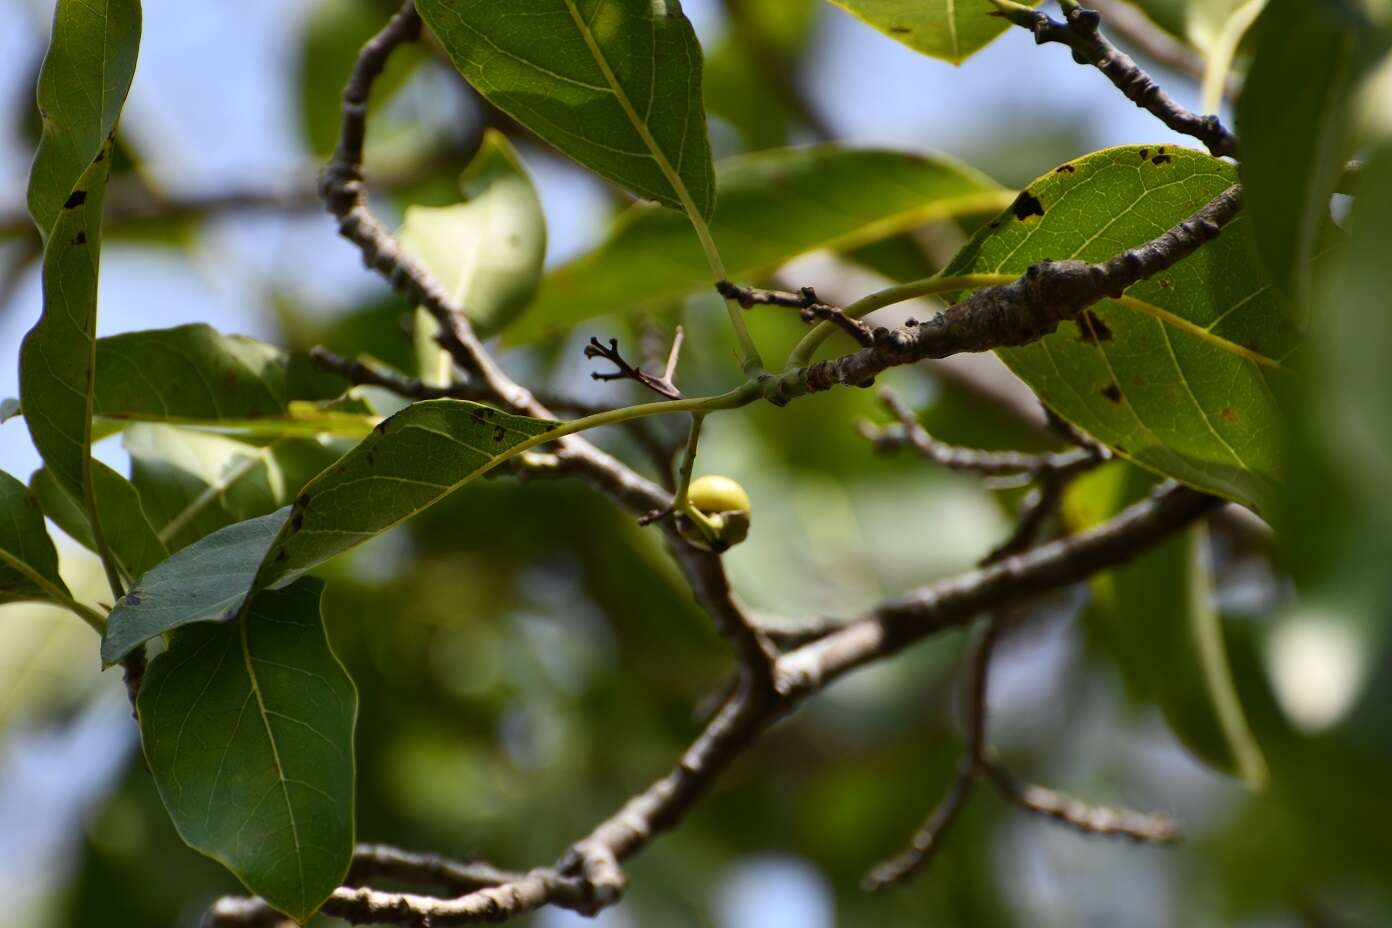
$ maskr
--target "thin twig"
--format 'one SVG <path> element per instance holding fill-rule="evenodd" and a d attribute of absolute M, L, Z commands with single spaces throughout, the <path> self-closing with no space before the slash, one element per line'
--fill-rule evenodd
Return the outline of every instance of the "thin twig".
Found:
<path fill-rule="evenodd" d="M 684 396 L 667 377 L 656 377 L 645 372 L 625 360 L 618 348 L 617 339 L 611 338 L 607 347 L 595 337 L 591 337 L 588 344 L 583 348 L 586 359 L 604 359 L 615 365 L 615 371 L 601 372 L 597 371 L 589 374 L 594 381 L 606 381 L 632 380 L 668 399 L 680 399 Z M 673 362 L 669 359 L 668 368 L 674 367 Z M 679 346 L 679 341 L 674 341 L 674 346 Z"/>
<path fill-rule="evenodd" d="M 813 324 L 827 320 L 842 330 L 863 347 L 874 346 L 878 332 L 888 331 L 883 329 L 876 330 L 860 320 L 849 317 L 840 308 L 820 301 L 812 287 L 804 287 L 797 293 L 740 286 L 729 281 L 719 281 L 715 287 L 724 298 L 735 300 L 741 307 L 748 309 L 758 305 L 784 306 L 799 309 L 803 323 Z"/>
<path fill-rule="evenodd" d="M 1025 476 L 1034 479 L 1074 474 L 1095 466 L 1110 455 L 1099 446 L 1075 449 L 1060 453 L 1030 454 L 1011 451 L 986 451 L 959 447 L 936 440 L 922 427 L 914 413 L 893 390 L 885 389 L 880 394 L 881 403 L 900 421 L 897 426 L 879 427 L 867 422 L 860 423 L 859 430 L 879 450 L 888 452 L 910 447 L 927 460 L 948 469 L 988 476 Z"/>

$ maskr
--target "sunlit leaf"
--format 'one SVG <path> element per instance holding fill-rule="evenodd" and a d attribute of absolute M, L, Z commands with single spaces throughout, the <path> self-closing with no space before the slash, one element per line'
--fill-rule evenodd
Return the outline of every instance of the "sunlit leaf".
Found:
<path fill-rule="evenodd" d="M 196 625 L 177 632 L 169 649 L 151 662 L 139 696 L 138 712 L 146 760 L 180 836 L 192 847 L 223 863 L 253 892 L 298 921 L 306 921 L 345 877 L 354 846 L 354 729 L 358 699 L 352 682 L 328 645 L 320 613 L 322 582 L 308 577 L 283 590 L 261 592 L 242 618 L 233 623 Z"/>
<path fill-rule="evenodd" d="M 1388 41 L 1352 0 L 1271 0 L 1255 27 L 1258 51 L 1245 81 L 1236 112 L 1241 143 L 1244 208 L 1251 214 L 1259 254 L 1277 287 L 1300 307 L 1307 307 L 1310 297 L 1312 266 L 1322 227 L 1328 220 L 1330 199 L 1352 144 L 1353 104 L 1359 81 Z"/>
<path fill-rule="evenodd" d="M 490 337 L 505 328 L 529 304 L 539 285 L 546 248 L 546 228 L 539 199 L 529 177 L 513 149 L 502 134 L 489 129 L 477 155 L 459 182 L 466 202 L 444 207 L 408 206 L 399 236 L 402 246 L 424 264 L 466 314 L 480 338 Z M 421 376 L 429 383 L 447 382 L 450 360 L 433 338 L 439 326 L 425 311 L 416 310 L 416 340 Z"/>
<path fill-rule="evenodd" d="M 831 145 L 800 149 L 783 149 L 730 159 L 720 165 L 721 197 L 710 227 L 732 280 L 746 281 L 773 270 L 796 256 L 817 249 L 850 249 L 932 220 L 999 209 L 1011 198 L 991 180 L 952 159 L 891 151 L 846 149 Z M 699 246 L 679 217 L 650 207 L 638 206 L 621 215 L 608 241 L 597 250 L 550 273 L 531 312 L 508 332 L 505 341 L 520 342 L 567 329 L 586 318 L 711 290 L 710 274 Z"/>
<path fill-rule="evenodd" d="M 701 93 L 702 49 L 677 0 L 517 0 L 505 3 L 480 3 L 469 0 L 422 0 L 416 7 L 466 79 L 491 102 L 564 153 L 643 197 L 708 218 L 715 203 L 715 185 Z"/>
<path fill-rule="evenodd" d="M 382 423 L 371 435 L 303 489 L 292 507 L 216 531 L 183 549 L 140 579 L 112 611 L 103 643 L 103 660 L 112 663 L 149 638 L 190 623 L 233 620 L 252 589 L 284 584 L 330 558 L 398 525 L 499 463 L 513 448 L 553 429 L 557 423 L 505 414 L 486 406 L 457 400 L 434 400 L 411 405 Z"/>
<path fill-rule="evenodd" d="M 1244 715 L 1227 658 L 1219 614 L 1214 607 L 1206 528 L 1198 525 L 1141 555 L 1131 564 L 1097 576 L 1092 581 L 1094 603 L 1089 615 L 1093 628 L 1134 691 L 1156 704 L 1179 740 L 1202 761 L 1257 788 L 1264 784 L 1267 772 L 1263 757 Z M 1154 481 L 1145 471 L 1117 461 L 1077 481 L 1066 498 L 1065 513 L 1075 531 L 1094 527 L 1145 495 Z"/>
<path fill-rule="evenodd" d="M 1038 343 L 998 354 L 1053 409 L 1129 459 L 1159 473 L 1266 512 L 1275 498 L 1281 474 L 1280 415 L 1268 380 L 1283 376 L 1280 365 L 1296 348 L 1297 338 L 1266 278 L 1253 266 L 1251 220 L 1239 215 L 1216 240 L 1171 269 L 1132 287 L 1121 301 L 1104 301 Z M 1186 218 L 1237 181 L 1235 167 L 1202 153 L 1165 146 L 1132 146 L 1101 151 L 1065 165 L 1030 184 L 1019 203 L 978 232 L 946 270 L 946 274 L 1019 273 L 1043 258 L 1104 260 L 1147 241 Z"/>
<path fill-rule="evenodd" d="M 923 54 L 959 64 L 1009 28 L 1009 23 L 995 14 L 995 7 L 986 0 L 830 0 L 835 4 L 892 38 Z"/>
<path fill-rule="evenodd" d="M 44 516 L 39 504 L 22 482 L 0 471 L 0 604 L 29 600 L 52 600 L 56 594 L 66 597 L 69 591 L 58 573 L 57 554 L 44 523 Z"/>
<path fill-rule="evenodd" d="M 93 461 L 91 467 L 99 520 L 104 529 L 106 543 L 126 577 L 137 577 L 165 559 L 169 553 L 152 527 L 138 490 L 120 474 L 99 461 Z M 34 473 L 31 479 L 31 489 L 40 501 L 45 514 L 66 533 L 89 550 L 97 549 L 90 522 L 85 510 L 46 468 Z"/>

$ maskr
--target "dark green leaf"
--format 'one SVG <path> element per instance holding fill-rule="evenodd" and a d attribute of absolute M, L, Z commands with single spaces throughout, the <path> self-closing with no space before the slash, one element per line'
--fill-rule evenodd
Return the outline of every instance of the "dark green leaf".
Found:
<path fill-rule="evenodd" d="M 1129 565 L 1098 576 L 1092 582 L 1094 606 L 1089 615 L 1099 636 L 1135 691 L 1156 703 L 1178 739 L 1204 762 L 1259 789 L 1268 774 L 1262 754 L 1247 723 L 1227 659 L 1220 619 L 1213 603 L 1205 527 L 1197 526 L 1149 551 Z M 1074 529 L 1084 529 L 1103 522 L 1148 492 L 1154 480 L 1145 472 L 1119 461 L 1079 480 L 1069 492 L 1065 511 Z"/>
<path fill-rule="evenodd" d="M 402 246 L 420 260 L 464 311 L 481 339 L 500 332 L 529 304 L 539 285 L 546 248 L 546 227 L 541 205 L 530 178 L 503 134 L 488 129 L 478 153 L 460 181 L 465 202 L 445 207 L 408 206 L 399 236 Z M 439 325 L 424 310 L 417 310 L 415 334 L 421 375 L 428 383 L 447 383 L 451 360 L 433 339 Z"/>
<path fill-rule="evenodd" d="M 222 435 L 158 425 L 136 424 L 127 429 L 123 444 L 132 457 L 132 482 L 141 493 L 145 506 L 161 538 L 173 552 L 224 526 L 266 514 L 289 504 L 307 481 L 334 462 L 341 452 L 312 439 L 278 438 L 257 445 Z"/>
<path fill-rule="evenodd" d="M 133 578 L 139 576 L 165 559 L 169 553 L 152 527 L 138 490 L 120 474 L 98 461 L 93 461 L 91 467 L 100 524 L 105 528 L 106 542 L 125 576 Z M 45 514 L 72 538 L 90 550 L 97 551 L 90 522 L 84 509 L 46 468 L 33 473 L 30 487 L 41 503 Z"/>
<path fill-rule="evenodd" d="M 785 149 L 728 159 L 720 166 L 721 198 L 710 228 L 733 280 L 746 281 L 771 271 L 796 256 L 819 248 L 850 249 L 929 221 L 998 209 L 1011 199 L 997 184 L 966 166 L 946 158 L 880 150 L 853 150 L 830 145 L 801 149 Z M 608 241 L 597 250 L 550 273 L 531 312 L 507 333 L 506 342 L 522 342 L 550 333 L 565 331 L 583 319 L 712 289 L 708 269 L 700 247 L 680 218 L 650 207 L 638 206 L 621 215 Z"/>
<path fill-rule="evenodd" d="M 643 197 L 708 218 L 715 204 L 715 185 L 701 92 L 702 50 L 677 0 L 511 0 L 507 3 L 481 3 L 470 0 L 422 0 L 416 6 L 461 73 L 488 100 L 567 155 Z"/>
<path fill-rule="evenodd" d="M 268 585 L 284 581 L 401 523 L 496 465 L 515 447 L 552 430 L 558 423 L 502 413 L 488 406 L 458 400 L 434 400 L 413 404 L 385 421 L 333 467 L 309 483 L 296 500 L 291 517 L 267 555 L 266 568 L 257 584 Z"/>
<path fill-rule="evenodd" d="M 291 514 L 289 506 L 268 515 L 230 525 L 181 550 L 139 578 L 111 612 L 102 643 L 102 660 L 106 667 L 116 663 L 145 641 L 190 623 L 229 621 L 237 616 L 254 581 L 267 549 Z"/>
<path fill-rule="evenodd" d="M 183 549 L 140 579 L 112 611 L 103 643 L 103 661 L 111 664 L 148 639 L 189 623 L 233 620 L 252 589 L 282 584 L 330 558 L 397 525 L 494 466 L 514 447 L 554 429 L 556 423 L 505 414 L 486 406 L 457 400 L 434 400 L 411 405 L 386 421 L 335 465 L 305 486 L 292 507 L 216 531 Z"/>
<path fill-rule="evenodd" d="M 1271 0 L 1256 26 L 1257 53 L 1246 78 L 1237 108 L 1237 123 L 1241 141 L 1244 210 L 1251 214 L 1259 254 L 1279 290 L 1299 307 L 1308 307 L 1313 262 L 1323 226 L 1328 222 L 1330 198 L 1352 144 L 1353 102 L 1360 80 L 1386 42 L 1352 0 Z"/>
<path fill-rule="evenodd" d="M 0 604 L 29 600 L 52 600 L 70 595 L 58 572 L 57 554 L 44 523 L 44 517 L 38 502 L 21 482 L 8 474 L 0 471 Z"/>
<path fill-rule="evenodd" d="M 307 578 L 281 591 L 262 591 L 239 622 L 181 628 L 167 651 L 152 661 L 140 692 L 138 710 L 145 756 L 162 798 L 181 837 L 189 845 L 226 865 L 250 890 L 299 922 L 307 920 L 345 877 L 353 851 L 355 783 L 354 730 L 358 699 L 352 682 L 328 645 L 320 614 L 321 581 Z"/>
<path fill-rule="evenodd" d="M 1168 271 L 1133 286 L 1121 300 L 1098 303 L 1077 323 L 1064 323 L 1055 334 L 1027 347 L 999 351 L 1000 356 L 1049 406 L 1127 458 L 1164 475 L 1266 512 L 1275 498 L 1281 473 L 1280 415 L 1268 379 L 1284 376 L 1279 365 L 1297 346 L 1296 333 L 1282 313 L 1266 278 L 1252 266 L 1251 221 L 1241 216 L 1226 227 L 1219 238 Z M 1188 217 L 1236 181 L 1235 168 L 1206 154 L 1167 146 L 1129 147 L 1101 151 L 1063 166 L 1029 185 L 1025 194 L 1038 209 L 1009 210 L 978 232 L 944 273 L 1018 275 L 1043 258 L 1103 260 L 1150 239 Z"/>
<path fill-rule="evenodd" d="M 58 0 L 51 44 L 40 74 L 38 99 L 44 127 L 29 182 L 28 206 L 44 240 L 42 316 L 23 341 L 20 353 L 20 398 L 33 442 L 44 462 L 68 493 L 80 500 L 102 538 L 91 457 L 97 294 L 102 212 L 116 124 L 135 69 L 141 24 L 139 0 L 112 0 L 99 6 L 74 0 Z"/>
<path fill-rule="evenodd" d="M 1000 35 L 1010 24 L 1002 18 L 992 15 L 996 10 L 985 0 L 831 0 L 836 5 L 843 8 L 883 33 L 923 54 L 955 63 L 960 63 Z"/>

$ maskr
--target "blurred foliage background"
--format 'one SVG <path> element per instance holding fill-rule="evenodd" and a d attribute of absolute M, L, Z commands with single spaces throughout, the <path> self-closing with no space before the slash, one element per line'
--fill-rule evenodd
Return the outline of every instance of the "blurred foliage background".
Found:
<path fill-rule="evenodd" d="M 1392 677 L 1384 594 L 1359 600 L 1355 622 L 1337 594 L 1296 602 L 1289 572 L 1265 531 L 1217 529 L 1210 545 L 1216 597 L 1236 687 L 1271 775 L 1261 792 L 1208 769 L 1181 746 L 1136 675 L 1115 660 L 1086 590 L 1052 596 L 1004 646 L 993 677 L 991 738 L 1018 773 L 1086 798 L 1172 812 L 1188 837 L 1178 848 L 1116 846 L 1035 821 L 982 790 L 929 872 L 905 888 L 875 896 L 857 888 L 866 867 L 900 847 L 950 781 L 960 740 L 955 691 L 966 633 L 946 635 L 840 684 L 772 731 L 676 832 L 632 862 L 630 894 L 600 926 L 1117 925 L 1372 926 L 1392 923 Z M 673 763 L 728 678 L 730 659 L 655 538 L 577 484 L 497 478 L 471 487 L 401 529 L 331 564 L 325 609 L 331 641 L 359 687 L 359 838 L 526 867 L 549 859 Z M 387 0 L 247 0 L 235 7 L 148 0 L 141 63 L 119 141 L 102 282 L 101 334 L 201 321 L 305 352 L 315 343 L 413 368 L 408 308 L 359 265 L 313 197 L 313 175 L 337 133 L 339 92 L 358 47 L 397 5 Z M 706 92 L 717 156 L 834 138 L 948 152 L 1013 188 L 1069 159 L 1113 143 L 1179 142 L 1090 71 L 1014 29 L 960 68 L 918 56 L 835 7 L 810 0 L 685 0 L 707 53 Z M 144 768 L 118 680 L 97 672 L 97 639 L 72 616 L 29 605 L 0 608 L 0 894 L 14 926 L 193 926 L 212 897 L 239 889 L 233 877 L 180 844 Z M 759 405 L 709 423 L 699 466 L 739 477 L 755 501 L 754 533 L 726 558 L 740 596 L 753 607 L 791 616 L 848 615 L 892 593 L 967 568 L 1007 534 L 1018 496 L 904 457 L 878 457 L 854 429 L 859 417 L 883 418 L 870 391 L 838 391 L 782 409 Z M 549 226 L 549 267 L 593 246 L 626 200 L 489 110 L 427 45 L 396 57 L 375 108 L 367 162 L 384 212 L 399 219 L 406 205 L 456 202 L 458 178 L 488 125 L 509 134 L 537 183 Z M 13 396 L 17 343 L 39 310 L 35 244 L 22 210 L 23 181 L 37 133 L 31 95 L 53 4 L 39 0 L 0 3 L 0 394 Z M 522 382 L 610 405 L 636 401 L 627 386 L 591 383 L 579 347 L 590 334 L 661 345 L 679 317 L 689 334 L 678 381 L 693 395 L 729 386 L 733 349 L 718 301 L 700 297 L 643 316 L 594 319 L 573 334 L 500 355 Z M 1046 448 L 1030 395 L 991 358 L 896 372 L 889 377 L 937 437 L 983 448 Z M 805 255 L 777 278 L 840 300 L 871 290 L 899 268 L 941 267 L 971 228 L 946 222 L 846 255 Z M 1201 56 L 1214 40 L 1222 2 L 1152 0 L 1141 5 L 1169 35 Z M 0 425 L 0 468 L 25 477 L 38 461 L 19 422 Z M 748 318 L 761 344 L 791 344 L 801 332 L 795 313 L 758 312 Z M 100 591 L 100 567 L 77 545 L 63 545 L 64 572 L 74 590 Z M 1198 99 L 1194 77 L 1157 65 L 1154 73 L 1186 105 Z M 641 452 L 618 431 L 599 440 L 641 469 Z M 579 917 L 543 911 L 526 923 L 555 928 Z M 119 438 L 100 446 L 100 457 L 125 469 Z"/>

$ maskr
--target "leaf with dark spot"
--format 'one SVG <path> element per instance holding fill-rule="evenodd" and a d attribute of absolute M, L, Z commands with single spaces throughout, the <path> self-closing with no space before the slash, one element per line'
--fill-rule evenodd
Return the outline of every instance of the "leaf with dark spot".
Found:
<path fill-rule="evenodd" d="M 1041 201 L 1027 190 L 1021 192 L 1012 205 L 1011 210 L 1017 219 L 1022 221 L 1032 216 L 1044 217 L 1045 211 Z"/>
<path fill-rule="evenodd" d="M 1122 398 L 1122 393 L 1119 387 L 1116 383 L 1109 383 L 1100 389 L 1100 394 L 1110 402 L 1115 403 L 1120 403 Z"/>
<path fill-rule="evenodd" d="M 1094 344 L 1100 341 L 1108 341 L 1112 339 L 1112 333 L 1109 327 L 1091 310 L 1085 310 L 1077 323 L 1079 330 L 1079 341 Z"/>

